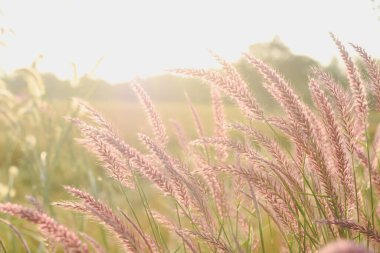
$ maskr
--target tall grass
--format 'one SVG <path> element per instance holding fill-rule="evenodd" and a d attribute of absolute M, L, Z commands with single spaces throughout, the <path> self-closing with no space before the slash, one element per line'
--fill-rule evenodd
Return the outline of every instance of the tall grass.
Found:
<path fill-rule="evenodd" d="M 55 202 L 55 206 L 77 212 L 98 222 L 113 234 L 120 248 L 127 252 L 315 252 L 329 242 L 344 238 L 365 245 L 369 249 L 378 250 L 380 241 L 378 203 L 380 191 L 380 175 L 378 169 L 378 153 L 380 146 L 380 128 L 377 118 L 380 102 L 380 75 L 378 63 L 360 47 L 351 45 L 364 62 L 367 79 L 362 77 L 344 45 L 335 36 L 331 35 L 347 69 L 348 89 L 338 83 L 328 74 L 319 69 L 311 69 L 308 85 L 314 105 L 308 105 L 302 101 L 285 78 L 265 63 L 251 55 L 245 54 L 246 61 L 263 76 L 264 86 L 282 108 L 282 112 L 275 116 L 264 111 L 235 67 L 214 54 L 214 58 L 221 64 L 221 72 L 199 69 L 176 69 L 173 73 L 201 79 L 210 86 L 215 127 L 213 135 L 207 136 L 200 116 L 188 97 L 188 102 L 197 136 L 194 140 L 190 140 L 182 126 L 178 122 L 172 121 L 176 140 L 168 137 L 168 131 L 147 93 L 134 81 L 131 86 L 145 111 L 152 130 L 151 133 L 137 133 L 144 150 L 137 149 L 123 140 L 111 124 L 99 113 L 83 100 L 75 100 L 80 109 L 81 118 L 74 114 L 67 118 L 69 125 L 74 124 L 81 134 L 78 142 L 95 155 L 127 204 L 125 209 L 114 208 L 83 190 L 65 185 L 65 190 L 78 200 Z M 58 245 L 67 252 L 106 252 L 98 242 L 84 233 L 73 232 L 50 217 L 40 208 L 29 209 L 12 203 L 1 203 L 0 212 L 25 219 L 36 224 L 44 236 L 47 249 L 55 249 Z M 229 122 L 223 108 L 223 95 L 234 101 L 244 117 L 240 122 Z M 168 150 L 168 143 L 177 141 L 182 155 Z M 132 194 L 137 197 L 140 209 L 132 199 Z"/>

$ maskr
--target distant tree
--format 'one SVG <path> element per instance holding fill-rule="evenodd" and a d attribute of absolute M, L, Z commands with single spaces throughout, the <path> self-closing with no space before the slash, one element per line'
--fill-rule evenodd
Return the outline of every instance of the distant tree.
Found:
<path fill-rule="evenodd" d="M 310 101 L 310 95 L 307 88 L 308 76 L 310 72 L 310 68 L 313 66 L 319 66 L 318 62 L 311 58 L 306 56 L 298 55 L 293 54 L 289 48 L 276 36 L 271 42 L 255 44 L 249 47 L 248 53 L 256 57 L 261 59 L 272 66 L 284 75 L 285 79 L 287 80 L 297 89 L 300 96 L 307 101 Z M 259 74 L 253 70 L 253 68 L 242 58 L 236 65 L 246 79 L 247 82 L 251 85 L 253 92 L 261 95 L 257 98 L 264 106 L 273 107 L 273 102 L 261 83 L 261 78 Z"/>
<path fill-rule="evenodd" d="M 261 59 L 281 72 L 284 76 L 297 90 L 299 95 L 306 101 L 310 101 L 310 97 L 307 86 L 310 67 L 320 65 L 317 61 L 309 57 L 295 54 L 277 37 L 267 43 L 260 43 L 249 46 L 248 53 L 253 55 Z M 50 73 L 45 73 L 40 75 L 44 84 L 46 92 L 45 96 L 49 99 L 67 99 L 74 96 L 79 97 L 84 96 L 91 100 L 112 100 L 135 101 L 136 99 L 127 82 L 112 85 L 103 80 L 95 79 L 89 76 L 83 76 L 77 80 L 79 84 L 73 87 L 68 80 L 62 80 Z M 139 80 L 144 89 L 148 92 L 154 101 L 158 102 L 162 101 L 171 102 L 185 101 L 185 92 L 195 103 L 208 103 L 210 96 L 208 87 L 196 79 L 186 78 L 168 74 L 163 74 L 146 78 Z M 261 104 L 268 109 L 273 108 L 274 101 L 262 86 L 261 81 L 261 76 L 242 58 L 235 63 L 238 70 L 243 76 L 258 99 Z M 21 93 L 25 90 L 27 85 L 24 79 L 18 75 L 11 75 L 3 78 L 8 84 L 10 89 L 17 93 Z M 343 76 L 337 59 L 333 59 L 326 68 L 335 78 L 343 80 Z"/>

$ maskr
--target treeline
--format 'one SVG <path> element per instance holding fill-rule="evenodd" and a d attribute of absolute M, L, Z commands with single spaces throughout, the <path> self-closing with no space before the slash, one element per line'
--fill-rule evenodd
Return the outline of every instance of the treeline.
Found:
<path fill-rule="evenodd" d="M 133 101 L 136 99 L 131 90 L 128 83 L 121 83 L 112 85 L 103 80 L 95 80 L 85 76 L 80 78 L 77 85 L 73 85 L 70 81 L 57 79 L 57 77 L 49 73 L 41 74 L 42 83 L 45 85 L 45 95 L 47 99 L 66 99 L 72 97 L 85 97 L 90 100 L 116 100 Z M 318 62 L 310 57 L 293 54 L 280 40 L 276 39 L 268 43 L 254 44 L 247 51 L 273 66 L 275 69 L 279 70 L 290 83 L 295 86 L 301 97 L 307 101 L 311 99 L 307 87 L 308 75 L 312 66 L 319 66 Z M 163 75 L 155 76 L 140 80 L 139 81 L 144 88 L 150 95 L 154 101 L 158 102 L 162 101 L 171 102 L 184 101 L 186 92 L 194 102 L 209 102 L 209 93 L 208 88 L 199 81 L 168 74 Z M 251 68 L 245 60 L 241 59 L 235 65 L 248 83 L 258 99 L 264 106 L 272 104 L 270 97 L 262 86 L 260 75 Z M 3 78 L 9 89 L 21 96 L 26 89 L 27 83 L 23 75 L 11 75 Z M 334 59 L 329 66 L 325 67 L 331 74 L 341 82 L 345 82 L 342 72 L 339 67 L 336 59 Z"/>

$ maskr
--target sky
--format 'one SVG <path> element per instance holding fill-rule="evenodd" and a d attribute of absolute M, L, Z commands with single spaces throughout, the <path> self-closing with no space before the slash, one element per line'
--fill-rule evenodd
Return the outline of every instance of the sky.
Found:
<path fill-rule="evenodd" d="M 254 43 L 267 42 L 278 36 L 294 53 L 310 56 L 327 65 L 333 56 L 339 55 L 331 40 L 328 33 L 333 31 L 342 41 L 356 43 L 364 47 L 372 55 L 380 58 L 380 10 L 374 10 L 370 0 L 237 0 L 230 1 L 196 0 L 119 0 L 0 0 L 0 27 L 13 30 L 3 34 L 0 39 L 5 44 L 0 47 L 0 71 L 6 74 L 17 68 L 29 66 L 38 58 L 38 69 L 43 72 L 51 72 L 64 79 L 70 79 L 74 76 L 73 64 L 75 64 L 78 75 L 88 74 L 115 83 L 126 81 L 136 77 L 144 77 L 161 73 L 167 69 L 180 68 L 205 68 L 218 66 L 208 52 L 213 51 L 230 61 L 235 61 Z"/>

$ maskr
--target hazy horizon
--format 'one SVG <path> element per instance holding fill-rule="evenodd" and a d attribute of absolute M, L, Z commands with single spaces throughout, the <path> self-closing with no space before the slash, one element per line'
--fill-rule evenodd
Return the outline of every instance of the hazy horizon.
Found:
<path fill-rule="evenodd" d="M 10 1 L 0 1 L 2 27 L 14 31 L 1 36 L 6 45 L 0 48 L 0 70 L 7 72 L 29 65 L 42 55 L 37 67 L 43 72 L 50 72 L 62 79 L 70 79 L 73 75 L 73 62 L 76 66 L 79 76 L 94 71 L 94 77 L 113 83 L 125 82 L 135 77 L 144 77 L 160 74 L 164 69 L 187 67 L 213 67 L 217 65 L 207 51 L 213 50 L 229 61 L 236 61 L 251 44 L 268 42 L 277 36 L 296 54 L 309 56 L 325 65 L 339 55 L 327 32 L 334 32 L 341 40 L 360 44 L 376 57 L 380 57 L 380 36 L 379 13 L 374 10 L 370 0 L 334 1 L 306 1 L 296 0 L 284 2 L 272 0 L 268 1 L 239 1 L 229 2 L 207 1 L 176 1 L 168 0 L 156 2 L 146 0 L 137 2 L 129 1 L 85 1 L 64 0 L 56 1 L 38 0 L 33 2 L 20 0 Z"/>

